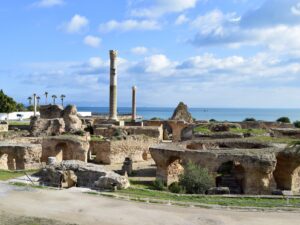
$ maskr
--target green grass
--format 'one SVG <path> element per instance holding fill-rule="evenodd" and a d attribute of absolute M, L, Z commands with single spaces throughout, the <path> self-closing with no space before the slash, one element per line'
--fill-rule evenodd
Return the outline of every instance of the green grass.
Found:
<path fill-rule="evenodd" d="M 296 208 L 300 207 L 300 199 L 293 198 L 287 201 L 285 197 L 274 198 L 252 197 L 234 197 L 218 196 L 196 195 L 182 195 L 165 192 L 158 191 L 133 188 L 128 188 L 130 189 L 122 190 L 118 191 L 117 194 L 134 199 L 139 199 L 141 200 L 146 199 L 156 201 L 154 200 L 167 201 L 172 201 L 182 203 L 196 204 L 219 205 L 225 206 L 248 207 L 261 207 L 266 208 L 283 207 L 287 207 Z"/>
<path fill-rule="evenodd" d="M 19 177 L 24 176 L 25 176 L 25 173 L 24 172 L 16 171 L 12 171 L 0 170 L 0 179 L 1 181 L 5 181 Z M 29 175 L 34 173 L 38 171 L 36 170 L 29 170 L 31 171 L 26 171 Z"/>
<path fill-rule="evenodd" d="M 96 141 L 94 142 L 100 141 L 100 142 L 105 140 L 104 137 L 100 136 L 91 136 L 91 141 Z"/>
<path fill-rule="evenodd" d="M 232 128 L 231 127 L 230 132 L 235 133 L 244 133 L 242 134 L 248 133 L 256 135 L 263 135 L 267 133 L 267 131 L 263 129 L 246 129 L 236 128 Z"/>
<path fill-rule="evenodd" d="M 23 126 L 30 125 L 30 121 L 11 121 L 10 120 L 9 125 L 16 126 Z"/>
<path fill-rule="evenodd" d="M 212 133 L 208 126 L 209 125 L 200 125 L 202 126 L 195 127 L 194 130 L 195 132 L 199 132 L 205 134 L 211 134 Z"/>

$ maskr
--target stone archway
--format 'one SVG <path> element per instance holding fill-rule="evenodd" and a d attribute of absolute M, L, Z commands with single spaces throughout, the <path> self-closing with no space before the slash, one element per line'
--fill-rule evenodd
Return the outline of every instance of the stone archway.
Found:
<path fill-rule="evenodd" d="M 184 167 L 182 166 L 182 162 L 180 158 L 178 157 L 171 157 L 168 162 L 167 171 L 167 185 L 169 185 L 173 183 L 173 182 L 177 182 L 179 181 L 179 177 L 184 171 Z"/>
<path fill-rule="evenodd" d="M 60 143 L 56 145 L 55 150 L 55 155 L 57 162 L 60 162 L 64 160 L 68 160 L 68 155 L 67 151 L 68 147 L 66 143 Z"/>
<path fill-rule="evenodd" d="M 277 157 L 277 164 L 274 173 L 273 173 L 275 181 L 276 181 L 277 189 L 282 190 L 289 190 L 293 191 L 298 192 L 300 191 L 300 164 L 296 161 L 291 160 L 291 158 L 280 153 Z"/>
<path fill-rule="evenodd" d="M 220 167 L 218 168 L 217 173 L 219 174 L 216 178 L 216 186 L 219 187 L 227 187 L 230 189 L 230 193 L 233 194 L 244 194 L 245 190 L 245 170 L 243 166 L 238 162 L 231 161 L 227 161 L 227 162 L 222 163 Z"/>

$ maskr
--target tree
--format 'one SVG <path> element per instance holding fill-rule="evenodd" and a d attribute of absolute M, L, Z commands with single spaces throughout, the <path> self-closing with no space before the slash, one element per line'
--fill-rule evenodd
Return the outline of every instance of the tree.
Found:
<path fill-rule="evenodd" d="M 45 103 L 47 106 L 48 102 L 48 92 L 43 93 L 45 94 Z"/>
<path fill-rule="evenodd" d="M 280 117 L 278 120 L 277 118 L 277 122 L 286 123 L 291 123 L 290 119 L 287 117 Z"/>
<path fill-rule="evenodd" d="M 40 99 L 41 99 L 38 95 L 36 99 L 37 99 L 37 105 L 38 107 L 40 103 Z"/>
<path fill-rule="evenodd" d="M 66 96 L 62 94 L 60 97 L 61 97 L 62 106 L 64 106 L 64 99 Z"/>
<path fill-rule="evenodd" d="M 17 111 L 17 103 L 13 100 L 14 99 L 6 95 L 3 91 L 4 90 L 0 90 L 0 112 L 9 114 L 10 113 L 16 111 Z M 8 115 L 7 118 L 8 120 Z"/>
<path fill-rule="evenodd" d="M 32 97 L 28 97 L 29 105 L 29 106 L 32 105 Z"/>
<path fill-rule="evenodd" d="M 56 104 L 55 101 L 57 97 L 56 95 L 52 95 L 53 102 L 54 106 Z"/>

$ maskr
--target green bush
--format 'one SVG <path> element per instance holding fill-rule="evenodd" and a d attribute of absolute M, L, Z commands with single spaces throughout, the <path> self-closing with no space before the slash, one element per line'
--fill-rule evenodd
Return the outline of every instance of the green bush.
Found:
<path fill-rule="evenodd" d="M 157 190 L 161 191 L 166 190 L 166 187 L 164 183 L 161 179 L 157 179 L 153 182 L 153 186 L 155 190 Z"/>
<path fill-rule="evenodd" d="M 300 128 L 300 121 L 296 121 L 293 123 L 296 128 Z"/>
<path fill-rule="evenodd" d="M 180 178 L 180 184 L 185 190 L 188 194 L 203 194 L 210 188 L 214 186 L 214 180 L 212 176 L 211 176 L 206 168 L 202 168 L 199 166 L 193 163 L 189 162 L 185 167 L 184 173 Z"/>
<path fill-rule="evenodd" d="M 164 119 L 158 117 L 154 117 L 149 120 L 153 120 L 160 121 Z"/>
<path fill-rule="evenodd" d="M 171 184 L 168 188 L 170 192 L 175 193 L 184 193 L 184 189 L 183 188 L 179 183 L 180 182 L 175 182 Z"/>
<path fill-rule="evenodd" d="M 278 120 L 277 118 L 277 122 L 286 123 L 291 123 L 290 119 L 287 117 L 280 117 Z"/>
<path fill-rule="evenodd" d="M 210 123 L 214 123 L 218 121 L 214 119 L 210 119 L 209 121 Z"/>
<path fill-rule="evenodd" d="M 246 122 L 253 122 L 257 120 L 254 118 L 247 118 L 243 121 Z"/>

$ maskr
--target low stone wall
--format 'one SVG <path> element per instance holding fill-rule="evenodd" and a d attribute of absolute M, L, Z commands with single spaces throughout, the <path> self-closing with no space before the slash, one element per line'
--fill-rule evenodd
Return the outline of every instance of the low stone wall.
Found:
<path fill-rule="evenodd" d="M 5 143 L 0 143 L 0 169 L 7 170 L 25 170 L 36 169 L 41 168 L 42 165 L 40 160 L 42 153 L 42 146 L 38 144 L 25 144 L 7 143 L 3 142 Z"/>
<path fill-rule="evenodd" d="M 130 158 L 135 162 L 143 161 L 147 160 L 151 158 L 149 150 L 150 146 L 158 143 L 159 141 L 157 139 L 144 136 L 135 136 L 129 137 L 125 140 L 113 140 L 95 141 L 91 141 L 91 146 L 90 151 L 96 154 L 96 159 L 94 160 L 98 163 L 109 164 L 114 164 L 123 163 L 126 157 Z"/>
<path fill-rule="evenodd" d="M 285 128 L 295 128 L 293 124 L 283 123 L 276 122 L 258 121 L 251 121 L 247 122 L 241 122 L 237 123 L 240 124 L 243 129 L 268 129 Z"/>
<path fill-rule="evenodd" d="M 294 128 L 295 129 L 287 128 L 279 128 L 275 129 L 272 129 L 272 134 L 273 132 L 274 137 L 287 137 L 296 138 L 300 138 L 300 129 Z"/>
<path fill-rule="evenodd" d="M 73 136 L 57 136 L 55 137 L 47 137 L 42 140 L 42 159 L 41 157 L 42 162 L 47 162 L 49 156 L 50 157 L 56 157 L 58 163 L 64 160 L 79 160 L 87 163 L 88 157 L 89 145 L 89 141 L 87 137 Z"/>
<path fill-rule="evenodd" d="M 158 127 L 129 127 L 123 126 L 125 127 L 107 126 L 109 127 L 99 127 L 95 129 L 94 130 L 94 135 L 101 136 L 108 138 L 112 138 L 112 137 L 116 136 L 117 133 L 128 135 L 144 135 L 153 138 L 157 138 L 158 140 L 162 140 L 163 138 L 163 130 L 162 126 Z"/>

